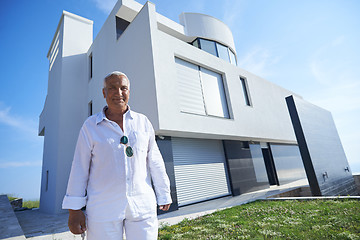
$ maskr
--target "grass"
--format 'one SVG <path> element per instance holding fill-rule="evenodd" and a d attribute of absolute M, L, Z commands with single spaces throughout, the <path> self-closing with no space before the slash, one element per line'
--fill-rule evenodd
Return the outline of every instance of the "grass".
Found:
<path fill-rule="evenodd" d="M 191 220 L 186 219 L 178 224 L 170 226 L 164 224 L 159 230 L 159 239 L 267 239 L 360 239 L 360 202 L 357 200 L 345 199 L 338 199 L 334 200 L 319 200 L 299 201 L 295 200 L 283 201 L 258 201 L 251 203 L 226 209 Z"/>
<path fill-rule="evenodd" d="M 39 208 L 39 200 L 25 200 L 27 201 L 23 201 L 23 205 L 21 205 L 25 208 L 29 208 L 30 209 L 35 208 Z M 19 198 L 12 195 L 7 195 L 10 202 L 11 201 L 17 199 Z"/>

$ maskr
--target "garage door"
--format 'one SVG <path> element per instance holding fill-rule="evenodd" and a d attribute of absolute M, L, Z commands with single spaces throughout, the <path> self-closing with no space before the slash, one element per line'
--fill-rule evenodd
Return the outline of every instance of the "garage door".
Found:
<path fill-rule="evenodd" d="M 179 138 L 172 138 L 173 155 L 176 185 L 179 206 L 180 206 L 231 194 L 229 189 L 228 180 L 225 162 L 225 159 L 222 142 L 219 140 L 195 139 Z"/>

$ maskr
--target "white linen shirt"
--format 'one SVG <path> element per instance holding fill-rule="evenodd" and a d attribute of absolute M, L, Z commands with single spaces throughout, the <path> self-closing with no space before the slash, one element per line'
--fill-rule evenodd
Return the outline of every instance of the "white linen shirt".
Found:
<path fill-rule="evenodd" d="M 77 210 L 86 206 L 87 217 L 100 222 L 124 219 L 127 205 L 134 217 L 145 218 L 156 214 L 156 200 L 158 205 L 171 204 L 170 187 L 163 160 L 155 140 L 154 130 L 149 120 L 145 115 L 129 110 L 123 116 L 123 132 L 119 125 L 105 116 L 105 107 L 102 112 L 89 117 L 84 123 L 80 131 L 74 155 L 66 194 L 63 200 L 62 208 Z M 127 157 L 125 153 L 126 146 L 120 143 L 120 138 L 125 135 L 129 138 L 129 144 L 134 150 L 134 157 Z M 152 188 L 151 179 L 154 185 L 156 197 Z"/>

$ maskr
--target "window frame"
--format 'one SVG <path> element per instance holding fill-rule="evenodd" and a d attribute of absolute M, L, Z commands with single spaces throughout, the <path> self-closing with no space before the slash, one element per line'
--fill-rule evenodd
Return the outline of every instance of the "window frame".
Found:
<path fill-rule="evenodd" d="M 93 75 L 93 53 L 90 53 L 89 58 L 89 81 L 92 79 Z"/>
<path fill-rule="evenodd" d="M 218 55 L 219 58 L 225 60 L 227 62 L 231 63 L 231 61 L 229 53 L 229 47 L 226 46 L 220 43 L 216 42 L 214 43 L 216 43 L 216 47 Z M 219 46 L 220 46 L 226 49 L 227 59 L 225 59 L 221 57 L 220 58 L 220 53 L 218 45 Z"/>
<path fill-rule="evenodd" d="M 252 107 L 253 105 L 251 100 L 250 93 L 249 91 L 247 78 L 246 78 L 242 76 L 238 77 L 240 78 L 241 85 L 243 90 L 243 95 L 246 107 L 247 106 L 248 106 Z"/>
<path fill-rule="evenodd" d="M 93 114 L 93 104 L 92 99 L 88 104 L 88 116 L 94 115 Z"/>
<path fill-rule="evenodd" d="M 199 38 L 199 41 L 198 41 L 200 49 L 210 54 L 219 58 L 218 50 L 217 49 L 217 42 L 215 41 L 203 38 Z M 208 42 L 213 44 L 215 52 L 214 52 L 215 54 L 212 53 L 202 48 L 202 42 L 201 44 L 202 40 L 204 42 Z"/>
<path fill-rule="evenodd" d="M 194 70 L 196 69 L 197 77 L 194 81 L 199 81 L 200 86 L 199 90 L 199 94 L 201 94 L 201 107 L 205 111 L 201 112 L 194 113 L 196 112 L 188 111 L 180 107 L 180 112 L 184 113 L 197 115 L 210 117 L 214 117 L 224 119 L 232 119 L 231 106 L 228 92 L 226 82 L 224 78 L 224 73 L 218 72 L 208 68 L 196 63 L 189 61 L 177 56 L 174 56 L 175 64 L 179 64 L 183 66 L 187 66 L 180 63 L 183 62 L 192 65 Z M 224 115 L 209 114 L 209 107 L 205 98 L 205 91 L 206 91 L 204 87 L 206 83 L 203 82 L 207 80 L 205 80 L 202 75 L 205 74 L 209 74 L 201 70 L 203 69 L 213 73 L 219 75 L 221 82 L 221 86 L 218 85 L 219 96 L 221 99 L 220 105 Z M 176 75 L 179 77 L 182 75 Z M 200 104 L 200 101 L 197 103 Z M 179 60 L 179 62 L 176 61 Z"/>
<path fill-rule="evenodd" d="M 188 43 L 195 47 L 204 51 L 225 61 L 233 65 L 237 66 L 237 57 L 234 51 L 231 50 L 231 48 L 225 45 L 214 40 L 212 40 L 200 37 L 197 37 L 196 39 Z M 201 44 L 201 40 L 202 40 L 214 43 L 216 55 L 202 48 Z M 227 48 L 227 55 L 228 59 L 221 58 L 219 55 L 219 50 L 218 45 L 222 46 Z M 232 60 L 232 56 L 233 56 L 234 62 L 233 64 Z"/>
<path fill-rule="evenodd" d="M 115 16 L 115 21 L 116 37 L 117 41 L 125 31 L 127 28 L 131 23 L 124 19 L 117 16 Z"/>

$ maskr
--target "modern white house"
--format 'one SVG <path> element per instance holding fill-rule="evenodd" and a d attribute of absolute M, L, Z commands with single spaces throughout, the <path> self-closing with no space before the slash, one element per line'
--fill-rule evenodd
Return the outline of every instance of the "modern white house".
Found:
<path fill-rule="evenodd" d="M 162 153 L 170 180 L 173 202 L 172 211 L 182 206 L 229 195 L 237 195 L 308 177 L 313 195 L 319 195 L 312 183 L 322 183 L 323 179 L 328 185 L 333 176 L 338 176 L 335 181 L 345 183 L 348 194 L 353 190 L 350 170 L 336 130 L 331 132 L 341 160 L 341 165 L 334 163 L 328 169 L 313 167 L 313 172 L 304 161 L 304 155 L 295 126 L 301 129 L 302 124 L 294 125 L 294 116 L 288 113 L 291 107 L 296 112 L 296 104 L 289 107 L 286 98 L 290 96 L 297 102 L 301 102 L 311 110 L 315 109 L 298 95 L 272 83 L 237 66 L 237 53 L 231 30 L 221 21 L 211 16 L 197 13 L 182 13 L 177 23 L 157 13 L 154 3 L 148 2 L 143 5 L 131 0 L 119 0 L 93 41 L 92 21 L 64 11 L 61 17 L 48 53 L 49 65 L 48 91 L 39 123 L 39 135 L 44 136 L 44 147 L 40 207 L 43 212 L 60 213 L 79 130 L 87 117 L 102 110 L 106 103 L 102 95 L 103 79 L 108 73 L 117 70 L 125 72 L 131 81 L 131 95 L 129 104 L 132 110 L 145 114 L 153 124 L 156 133 L 158 145 Z M 328 124 L 334 127 L 331 115 L 326 111 Z M 333 185 L 329 194 L 340 193 Z M 317 159 L 309 158 L 313 163 Z M 328 177 L 322 177 L 325 171 Z"/>

